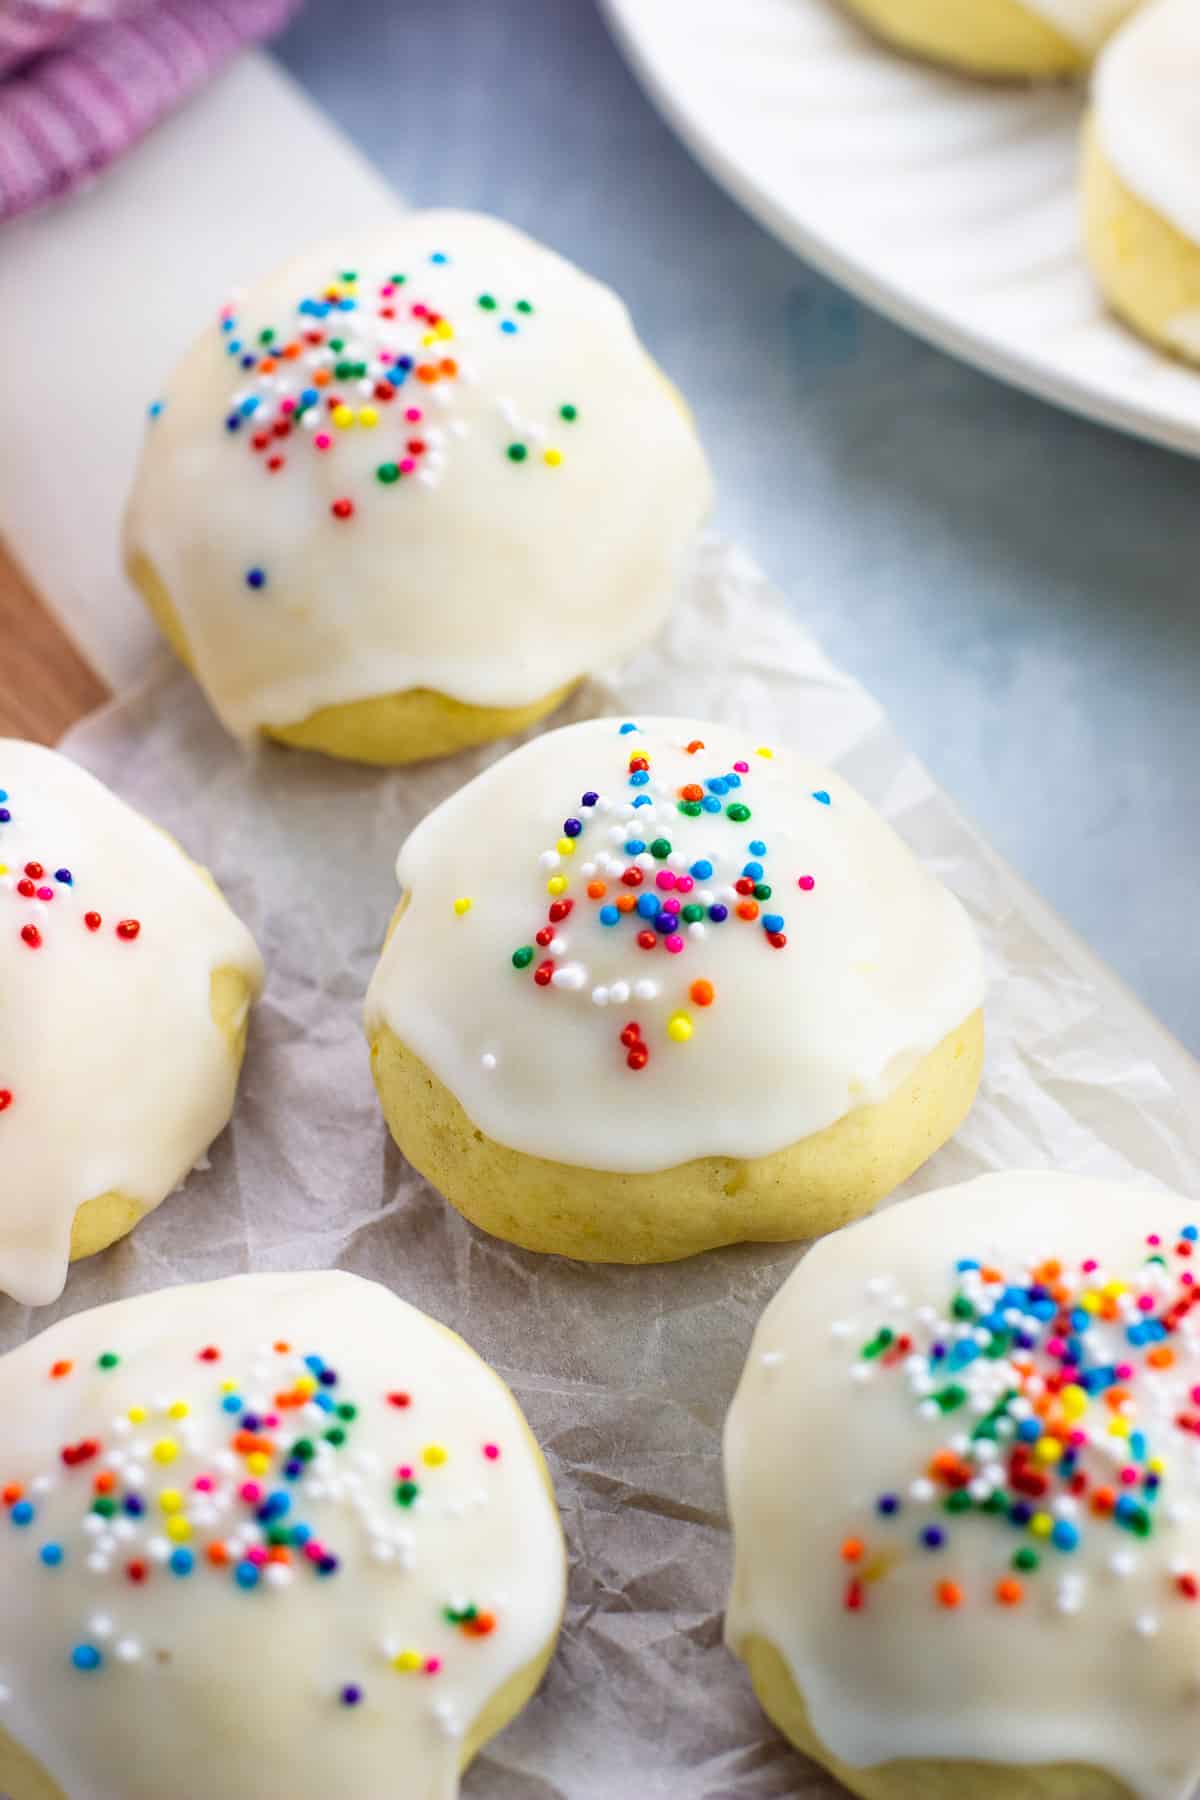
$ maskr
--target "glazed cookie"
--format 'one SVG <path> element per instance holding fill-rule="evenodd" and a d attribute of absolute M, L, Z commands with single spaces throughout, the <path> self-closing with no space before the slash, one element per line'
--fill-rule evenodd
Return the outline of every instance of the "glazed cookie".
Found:
<path fill-rule="evenodd" d="M 171 840 L 66 757 L 31 743 L 3 738 L 0 742 L 0 1289 L 26 1305 L 48 1304 L 62 1292 L 69 1260 L 93 1254 L 125 1234 L 185 1179 L 231 1117 L 250 1005 L 262 987 L 263 969 L 253 941 L 208 877 Z"/>
<path fill-rule="evenodd" d="M 844 0 L 847 5 L 881 35 L 904 50 L 989 78 L 1057 77 L 1082 71 L 1139 0 Z"/>
<path fill-rule="evenodd" d="M 637 648 L 658 629 L 712 494 L 708 467 L 684 406 L 637 340 L 622 302 L 608 289 L 511 227 L 482 215 L 415 212 L 372 235 L 310 250 L 230 303 L 184 359 L 152 417 L 126 521 L 127 566 L 164 631 L 229 728 L 372 763 L 404 763 L 517 731 L 555 708 L 582 676 Z"/>
<path fill-rule="evenodd" d="M 1092 110 L 1085 133 L 1083 174 L 1086 248 L 1094 271 L 1112 309 L 1153 343 L 1175 355 L 1200 364 L 1200 112 L 1195 101 L 1200 88 L 1200 9 L 1194 0 L 1155 0 L 1107 48 L 1096 71 Z"/>
<path fill-rule="evenodd" d="M 1200 1450 L 1197 1207 L 1171 1195 L 1062 1174 L 993 1175 L 907 1201 L 816 1245 L 763 1314 L 727 1423 L 724 1461 L 737 1556 L 726 1638 L 747 1663 L 762 1704 L 787 1736 L 867 1800 L 1185 1800 L 1200 1774 Z"/>
<path fill-rule="evenodd" d="M 0 1398 L 7 1423 L 0 1463 L 0 1791 L 19 1800 L 147 1800 L 201 1792 L 229 1800 L 325 1800 L 336 1792 L 364 1800 L 453 1800 L 461 1769 L 530 1699 L 552 1654 L 564 1601 L 564 1547 L 547 1470 L 514 1398 L 494 1372 L 458 1337 L 378 1285 L 344 1273 L 245 1276 L 151 1294 L 72 1317 L 0 1360 Z"/>
<path fill-rule="evenodd" d="M 838 776 L 742 731 L 669 719 L 627 722 L 593 719 L 528 742 L 443 803 L 411 834 L 398 859 L 402 905 L 368 995 L 367 1022 L 375 1078 L 389 1126 L 406 1157 L 474 1224 L 531 1249 L 616 1262 L 661 1262 L 734 1241 L 804 1239 L 862 1212 L 916 1168 L 957 1128 L 977 1089 L 982 1053 L 982 970 L 976 939 L 960 904 L 921 866 L 891 829 Z"/>

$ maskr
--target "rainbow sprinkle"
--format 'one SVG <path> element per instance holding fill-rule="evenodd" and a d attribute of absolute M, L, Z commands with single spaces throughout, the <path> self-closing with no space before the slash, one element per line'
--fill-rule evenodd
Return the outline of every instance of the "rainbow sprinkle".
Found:
<path fill-rule="evenodd" d="M 324 1355 L 279 1340 L 232 1373 L 219 1344 L 204 1344 L 195 1351 L 196 1378 L 185 1396 L 147 1398 L 117 1411 L 103 1435 L 63 1443 L 55 1465 L 29 1479 L 0 1481 L 0 1571 L 6 1555 L 33 1559 L 48 1580 L 79 1582 L 79 1636 L 63 1645 L 64 1663 L 88 1677 L 142 1662 L 149 1648 L 95 1607 L 100 1596 L 119 1612 L 121 1591 L 166 1585 L 180 1606 L 196 1582 L 219 1583 L 256 1605 L 270 1604 L 271 1594 L 303 1581 L 315 1592 L 343 1569 L 339 1543 L 317 1532 L 310 1509 L 315 1501 L 336 1508 L 345 1531 L 379 1564 L 409 1569 L 416 1555 L 410 1520 L 424 1508 L 429 1489 L 435 1518 L 443 1505 L 436 1482 L 452 1455 L 411 1416 L 420 1399 L 408 1390 L 383 1387 L 365 1397 L 346 1394 L 338 1370 Z M 378 1648 L 382 1662 L 395 1673 L 436 1678 L 455 1654 L 446 1644 L 488 1638 L 502 1627 L 496 1610 L 451 1593 L 430 1615 L 425 1645 L 384 1642 Z M 401 1449 L 391 1469 L 354 1453 L 355 1436 L 366 1418 L 395 1420 L 391 1435 Z M 122 1365 L 121 1352 L 107 1349 L 85 1366 L 63 1358 L 47 1368 L 44 1379 L 53 1384 L 102 1380 Z M 343 1707 L 367 1704 L 367 1686 L 356 1675 L 329 1697 Z M 490 1439 L 478 1446 L 481 1471 L 502 1460 L 502 1443 Z"/>
<path fill-rule="evenodd" d="M 75 892 L 76 879 L 71 867 L 55 864 L 55 859 L 29 856 L 11 867 L 0 858 L 0 913 L 11 906 L 17 940 L 29 951 L 44 949 L 54 928 L 69 919 L 73 927 L 81 923 L 89 934 L 96 935 L 105 927 L 101 913 L 83 909 Z M 132 943 L 141 936 L 141 921 L 127 917 L 115 921 L 110 929 L 121 942 Z M 0 827 L 14 824 L 7 791 L 0 789 Z M 3 1100 L 6 1090 L 0 1090 L 0 1112 L 12 1101 Z"/>
<path fill-rule="evenodd" d="M 1131 1573 L 1132 1559 L 1122 1543 L 1152 1540 L 1171 1509 L 1164 1431 L 1200 1436 L 1200 1389 L 1179 1374 L 1174 1343 L 1200 1299 L 1192 1264 L 1199 1235 L 1189 1224 L 1172 1245 L 1149 1235 L 1143 1264 L 1132 1277 L 1110 1275 L 1093 1256 L 1074 1266 L 1052 1256 L 1014 1274 L 968 1256 L 955 1263 L 953 1289 L 945 1308 L 912 1308 L 892 1294 L 888 1320 L 860 1343 L 849 1373 L 857 1384 L 887 1378 L 924 1421 L 945 1420 L 950 1435 L 920 1467 L 874 1498 L 874 1525 L 849 1533 L 841 1544 L 844 1606 L 863 1613 L 873 1588 L 912 1556 L 931 1557 L 931 1603 L 951 1611 L 971 1602 L 1019 1607 L 1035 1582 L 1052 1584 L 1056 1610 L 1069 1616 L 1082 1608 L 1085 1586 L 1071 1559 L 1097 1533 L 1111 1534 L 1115 1547 L 1108 1566 L 1116 1575 Z M 935 1574 L 937 1561 L 961 1533 L 986 1529 L 995 1540 L 995 1562 L 974 1593 Z M 1163 1597 L 1192 1602 L 1200 1597 L 1200 1573 L 1172 1563 L 1163 1573 Z M 1134 1625 L 1146 1637 L 1158 1628 L 1154 1615 L 1140 1615 Z M 881 1299 L 891 1284 L 879 1276 L 867 1290 Z M 846 1337 L 849 1323 L 838 1321 L 834 1335 Z"/>

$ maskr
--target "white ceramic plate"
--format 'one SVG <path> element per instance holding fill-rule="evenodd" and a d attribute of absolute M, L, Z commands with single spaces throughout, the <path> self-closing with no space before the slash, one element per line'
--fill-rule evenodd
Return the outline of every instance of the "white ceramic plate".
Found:
<path fill-rule="evenodd" d="M 1076 175 L 1082 96 L 1071 89 L 991 86 L 956 77 L 896 56 L 859 29 L 831 0 L 603 0 L 616 35 L 656 104 L 711 173 L 784 242 L 899 322 L 992 373 L 1081 414 L 1200 456 L 1200 375 L 1157 354 L 1106 313 L 1082 255 Z"/>

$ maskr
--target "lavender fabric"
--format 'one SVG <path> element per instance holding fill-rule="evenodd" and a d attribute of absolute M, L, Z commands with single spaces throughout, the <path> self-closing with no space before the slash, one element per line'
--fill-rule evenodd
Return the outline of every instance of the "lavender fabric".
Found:
<path fill-rule="evenodd" d="M 263 40 L 282 28 L 301 0 L 0 0 L 0 222 L 41 206 L 84 185 L 219 70 L 244 45 Z"/>

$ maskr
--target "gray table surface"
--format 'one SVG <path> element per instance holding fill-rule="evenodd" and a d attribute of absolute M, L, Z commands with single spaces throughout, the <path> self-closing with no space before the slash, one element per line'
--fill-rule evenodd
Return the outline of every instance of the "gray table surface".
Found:
<path fill-rule="evenodd" d="M 689 398 L 714 461 L 720 495 L 717 524 L 756 555 L 833 657 L 868 686 L 962 809 L 1194 1052 L 1200 1050 L 1200 465 L 1079 421 L 970 370 L 859 305 L 767 235 L 703 173 L 660 120 L 626 68 L 589 0 L 314 0 L 278 46 L 279 58 L 413 203 L 475 206 L 509 218 L 610 282 L 627 298 L 644 339 Z"/>

